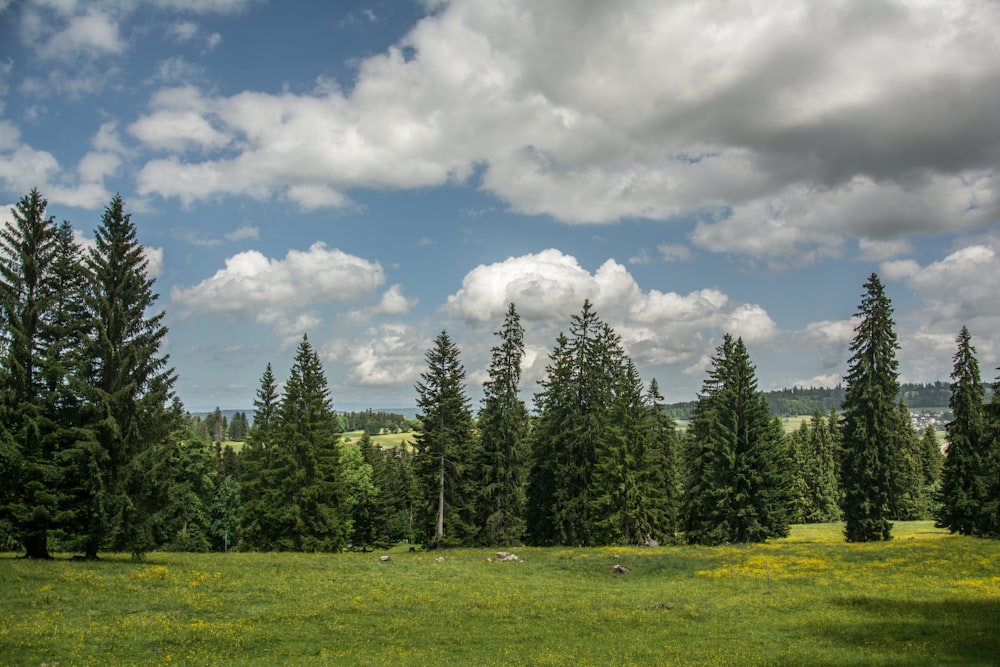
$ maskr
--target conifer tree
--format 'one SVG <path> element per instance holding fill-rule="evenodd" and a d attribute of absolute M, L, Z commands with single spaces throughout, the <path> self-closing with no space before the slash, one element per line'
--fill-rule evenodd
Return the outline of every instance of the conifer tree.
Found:
<path fill-rule="evenodd" d="M 282 505 L 276 517 L 274 538 L 279 550 L 306 551 L 338 551 L 346 545 L 349 524 L 339 447 L 340 435 L 321 361 L 309 342 L 307 335 L 302 337 L 278 410 L 279 428 L 273 479 L 280 484 L 279 500 Z"/>
<path fill-rule="evenodd" d="M 989 466 L 991 455 L 984 393 L 977 359 L 968 329 L 964 326 L 956 340 L 957 346 L 952 374 L 950 407 L 954 418 L 946 425 L 948 446 L 941 476 L 941 504 L 937 523 L 953 532 L 968 535 L 987 533 L 989 524 L 985 509 L 991 480 Z"/>
<path fill-rule="evenodd" d="M 852 343 L 843 409 L 841 485 L 844 491 L 845 538 L 852 542 L 875 541 L 892 539 L 890 518 L 895 485 L 894 474 L 898 469 L 897 459 L 900 455 L 902 429 L 897 398 L 899 393 L 898 364 L 896 359 L 897 339 L 892 318 L 892 306 L 877 275 L 872 274 L 864 285 L 865 292 L 857 315 L 859 320 Z"/>
<path fill-rule="evenodd" d="M 279 397 L 276 380 L 269 362 L 262 376 L 254 401 L 255 409 L 253 423 L 239 457 L 238 474 L 242 503 L 240 508 L 241 548 L 249 550 L 269 550 L 277 548 L 273 514 L 279 511 L 280 480 L 275 477 Z"/>
<path fill-rule="evenodd" d="M 481 442 L 479 468 L 479 494 L 477 516 L 480 532 L 477 540 L 482 544 L 501 546 L 519 544 L 524 534 L 524 522 L 523 517 L 527 468 L 528 413 L 525 405 L 519 396 L 522 357 L 524 353 L 523 330 L 515 305 L 511 303 L 501 330 L 495 334 L 501 341 L 493 349 L 478 424 Z"/>
<path fill-rule="evenodd" d="M 164 311 L 147 315 L 158 299 L 143 251 L 130 215 L 125 213 L 122 197 L 116 195 L 106 209 L 85 262 L 89 272 L 86 301 L 94 332 L 86 352 L 88 364 L 87 405 L 97 448 L 88 464 L 98 472 L 88 500 L 89 522 L 83 530 L 87 558 L 96 558 L 99 547 L 127 549 L 138 555 L 153 545 L 146 522 L 151 512 L 144 470 L 137 464 L 144 452 L 168 438 L 178 428 L 177 417 L 169 412 L 175 376 L 160 348 L 168 329 L 163 325 Z"/>
<path fill-rule="evenodd" d="M 442 331 L 425 355 L 427 367 L 415 385 L 422 427 L 415 437 L 415 453 L 413 462 L 420 499 L 416 512 L 414 529 L 418 539 L 429 547 L 469 545 L 474 542 L 477 531 L 475 523 L 476 481 L 474 477 L 476 455 L 470 403 L 464 387 L 465 371 L 460 361 L 458 348 L 446 331 Z"/>
<path fill-rule="evenodd" d="M 61 509 L 58 495 L 53 488 L 63 475 L 55 460 L 57 452 L 50 436 L 56 427 L 46 404 L 53 382 L 58 389 L 62 382 L 52 375 L 54 369 L 49 351 L 60 343 L 52 316 L 57 311 L 58 293 L 55 266 L 59 256 L 59 236 L 53 217 L 45 217 L 47 201 L 34 189 L 11 209 L 13 219 L 0 231 L 0 350 L 0 422 L 8 437 L 8 464 L 3 470 L 3 489 L 0 493 L 0 509 L 10 518 L 29 558 L 48 558 L 48 533 Z"/>
<path fill-rule="evenodd" d="M 685 539 L 690 543 L 709 544 L 758 542 L 788 534 L 792 505 L 792 456 L 778 419 L 771 417 L 767 403 L 757 386 L 754 368 L 742 340 L 726 334 L 712 361 L 713 365 L 705 382 L 688 434 L 689 477 L 684 500 Z"/>
<path fill-rule="evenodd" d="M 651 379 L 646 396 L 646 405 L 651 417 L 650 427 L 651 431 L 646 460 L 643 466 L 644 475 L 648 477 L 649 492 L 648 501 L 653 504 L 652 510 L 655 516 L 653 536 L 658 541 L 670 540 L 674 538 L 678 528 L 681 491 L 679 474 L 680 444 L 675 421 L 664 411 L 664 399 L 660 392 L 657 379 Z"/>
<path fill-rule="evenodd" d="M 611 410 L 610 432 L 599 448 L 594 475 L 594 500 L 592 512 L 594 524 L 594 542 L 604 544 L 648 544 L 667 530 L 661 500 L 667 491 L 659 482 L 653 470 L 654 436 L 654 417 L 645 401 L 642 382 L 631 359 L 626 359 L 623 375 L 618 384 Z"/>
<path fill-rule="evenodd" d="M 836 453 L 834 444 L 827 421 L 817 407 L 809 424 L 803 422 L 800 432 L 802 479 L 805 491 L 805 499 L 802 521 L 808 523 L 822 523 L 840 520 L 838 484 L 835 465 Z"/>
<path fill-rule="evenodd" d="M 587 545 L 607 542 L 595 522 L 595 490 L 593 477 L 601 450 L 606 447 L 611 437 L 612 410 L 625 365 L 625 357 L 619 338 L 597 315 L 588 299 L 580 314 L 572 316 L 569 336 L 560 333 L 535 402 L 539 415 L 533 437 L 528 496 L 528 536 L 531 543 L 537 545 L 554 544 Z"/>
<path fill-rule="evenodd" d="M 917 520 L 927 518 L 929 509 L 924 479 L 924 455 L 920 438 L 911 423 L 910 413 L 904 401 L 901 398 L 898 402 L 900 434 L 899 438 L 900 450 L 895 460 L 896 469 L 893 474 L 892 517 L 899 520 Z"/>

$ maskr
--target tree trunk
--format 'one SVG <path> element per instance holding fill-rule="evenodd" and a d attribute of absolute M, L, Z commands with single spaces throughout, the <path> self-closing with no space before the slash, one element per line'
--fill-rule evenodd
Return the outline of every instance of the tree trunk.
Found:
<path fill-rule="evenodd" d="M 445 460 L 443 455 L 441 460 L 439 496 L 437 522 L 435 540 L 436 545 L 440 545 L 443 537 L 444 521 L 444 502 L 445 498 L 444 477 L 444 472 Z"/>
<path fill-rule="evenodd" d="M 39 530 L 28 534 L 25 539 L 25 544 L 26 552 L 23 557 L 33 559 L 50 559 L 52 558 L 47 549 L 47 532 L 44 530 Z"/>
<path fill-rule="evenodd" d="M 88 540 L 85 546 L 85 558 L 88 560 L 98 560 L 98 543 L 93 540 Z"/>

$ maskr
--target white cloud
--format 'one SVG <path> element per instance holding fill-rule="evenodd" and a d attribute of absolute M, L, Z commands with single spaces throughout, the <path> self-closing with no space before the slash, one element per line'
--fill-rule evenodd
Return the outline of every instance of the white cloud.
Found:
<path fill-rule="evenodd" d="M 97 55 L 120 54 L 124 49 L 124 44 L 119 36 L 117 22 L 110 17 L 95 10 L 91 10 L 84 14 L 71 17 L 64 28 L 52 35 L 39 49 L 39 53 L 43 58 L 67 61 L 77 58 L 81 55 Z"/>
<path fill-rule="evenodd" d="M 225 237 L 228 241 L 234 242 L 252 239 L 254 240 L 259 239 L 259 228 L 255 226 L 242 226 L 232 232 L 226 234 Z"/>
<path fill-rule="evenodd" d="M 403 293 L 402 286 L 398 284 L 394 284 L 387 290 L 383 294 L 376 311 L 383 314 L 396 315 L 402 315 L 408 313 L 417 303 L 417 298 L 407 298 Z"/>
<path fill-rule="evenodd" d="M 883 262 L 880 266 L 880 275 L 889 281 L 899 280 L 911 277 L 917 274 L 920 270 L 920 265 L 915 260 L 896 260 Z"/>
<path fill-rule="evenodd" d="M 271 259 L 256 250 L 241 252 L 227 259 L 224 268 L 192 287 L 175 286 L 171 291 L 172 301 L 186 308 L 187 312 L 214 313 L 250 319 L 275 325 L 308 316 L 313 329 L 320 319 L 311 309 L 333 302 L 351 302 L 371 296 L 384 280 L 384 272 L 379 264 L 327 247 L 323 242 L 316 242 L 306 251 L 290 250 L 284 259 Z M 296 322 L 290 331 L 302 333 L 306 322 Z"/>
<path fill-rule="evenodd" d="M 366 331 L 363 337 L 343 343 L 332 343 L 326 350 L 326 355 L 348 365 L 349 369 L 344 381 L 349 384 L 355 384 L 365 387 L 398 386 L 401 382 L 412 382 L 426 367 L 424 353 L 428 346 L 426 337 L 407 325 L 395 323 L 383 325 Z"/>
<path fill-rule="evenodd" d="M 686 295 L 656 290 L 643 291 L 624 266 L 610 259 L 592 274 L 578 264 L 576 259 L 557 250 L 547 250 L 540 253 L 510 258 L 502 262 L 478 266 L 465 276 L 461 289 L 449 297 L 443 309 L 448 314 L 465 318 L 475 329 L 501 321 L 509 303 L 513 301 L 524 322 L 539 324 L 537 336 L 554 336 L 554 331 L 567 328 L 571 315 L 579 313 L 585 299 L 590 299 L 600 317 L 615 328 L 635 361 L 659 366 L 691 362 L 703 353 L 707 340 L 727 330 L 754 342 L 767 342 L 779 334 L 779 329 L 762 306 L 734 303 L 721 291 L 711 288 L 694 291 Z M 552 340 L 530 339 L 537 345 L 548 345 Z"/>
<path fill-rule="evenodd" d="M 168 35 L 180 43 L 188 42 L 195 37 L 199 29 L 198 24 L 192 21 L 179 21 L 170 25 L 167 31 Z"/>
<path fill-rule="evenodd" d="M 690 250 L 687 246 L 680 244 L 662 244 L 657 247 L 663 261 L 668 262 L 673 262 L 688 261 L 693 256 Z"/>
<path fill-rule="evenodd" d="M 669 218 L 692 215 L 702 219 L 691 240 L 711 251 L 745 254 L 774 266 L 803 264 L 844 253 L 846 237 L 863 239 L 865 256 L 885 259 L 902 249 L 895 240 L 903 233 L 979 229 L 996 221 L 1000 200 L 994 167 L 1000 136 L 993 122 L 1000 65 L 999 9 L 992 4 L 899 2 L 891 9 L 845 3 L 743 4 L 720 13 L 715 5 L 632 1 L 609 8 L 591 4 L 465 2 L 458 0 L 420 21 L 395 47 L 360 62 L 355 87 L 347 93 L 324 85 L 311 95 L 245 93 L 203 99 L 208 108 L 173 109 L 236 143 L 238 155 L 211 154 L 194 162 L 153 161 L 139 173 L 140 191 L 189 202 L 219 194 L 259 193 L 260 197 L 285 196 L 306 208 L 345 206 L 352 188 L 414 188 L 464 180 L 481 164 L 481 187 L 501 197 L 515 212 L 550 215 L 567 222 L 601 222 L 626 217 Z M 218 149 L 218 135 L 210 133 L 204 149 Z"/>

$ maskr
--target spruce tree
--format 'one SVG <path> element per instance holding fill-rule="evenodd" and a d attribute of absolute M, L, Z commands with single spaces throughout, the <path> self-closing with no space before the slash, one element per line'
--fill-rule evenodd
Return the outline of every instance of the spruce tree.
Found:
<path fill-rule="evenodd" d="M 654 416 L 646 403 L 641 379 L 631 359 L 626 359 L 622 377 L 619 381 L 611 411 L 611 430 L 599 449 L 594 475 L 594 500 L 592 512 L 595 527 L 594 542 L 604 544 L 651 544 L 669 530 L 662 502 L 668 490 L 664 487 L 654 466 L 662 461 L 654 461 L 655 448 L 653 438 L 656 433 Z"/>
<path fill-rule="evenodd" d="M 864 285 L 865 292 L 857 315 L 859 319 L 850 348 L 852 353 L 849 363 L 843 409 L 841 485 L 844 491 L 845 538 L 851 542 L 891 540 L 891 516 L 897 460 L 900 455 L 902 429 L 897 399 L 899 393 L 898 364 L 896 359 L 897 339 L 892 318 L 892 306 L 877 275 L 872 274 Z"/>
<path fill-rule="evenodd" d="M 689 477 L 684 500 L 684 520 L 685 538 L 689 543 L 710 544 L 759 542 L 788 535 L 792 505 L 792 455 L 779 420 L 771 417 L 767 403 L 757 386 L 755 371 L 743 342 L 726 334 L 712 361 L 713 366 L 704 384 L 688 434 Z"/>
<path fill-rule="evenodd" d="M 431 547 L 469 545 L 474 542 L 478 529 L 475 523 L 475 505 L 477 494 L 475 474 L 475 445 L 470 401 L 465 391 L 465 371 L 460 361 L 458 348 L 446 331 L 442 331 L 425 355 L 427 366 L 415 387 L 422 426 L 415 438 L 414 470 L 420 498 L 414 519 L 414 530 L 418 540 Z"/>
<path fill-rule="evenodd" d="M 539 419 L 533 432 L 528 494 L 528 540 L 535 545 L 557 544 L 588 545 L 606 542 L 596 524 L 593 477 L 600 453 L 612 436 L 612 410 L 625 363 L 625 357 L 618 336 L 598 317 L 589 300 L 584 303 L 581 313 L 572 317 L 569 336 L 559 333 L 541 389 L 534 399 Z"/>
<path fill-rule="evenodd" d="M 524 353 L 523 330 L 515 305 L 510 303 L 502 329 L 495 334 L 501 341 L 492 350 L 492 358 L 484 388 L 484 396 L 478 422 L 481 444 L 478 467 L 479 491 L 477 522 L 481 529 L 477 540 L 482 544 L 501 546 L 519 544 L 524 534 L 524 522 L 523 517 L 527 468 L 528 413 L 525 405 L 519 396 L 522 357 Z"/>
<path fill-rule="evenodd" d="M 246 550 L 269 550 L 277 548 L 274 514 L 279 511 L 280 480 L 275 477 L 278 419 L 279 393 L 271 364 L 268 363 L 262 376 L 254 401 L 255 409 L 253 423 L 239 457 L 238 470 L 239 485 L 242 502 L 240 509 L 240 547 Z"/>
<path fill-rule="evenodd" d="M 0 509 L 11 518 L 15 533 L 23 544 L 28 558 L 48 558 L 48 533 L 61 509 L 58 490 L 63 472 L 55 460 L 57 451 L 50 436 L 55 429 L 47 395 L 54 384 L 60 389 L 61 379 L 52 376 L 53 368 L 49 351 L 60 342 L 53 321 L 59 297 L 55 269 L 59 254 L 58 230 L 52 217 L 45 218 L 47 201 L 34 189 L 11 209 L 13 219 L 0 231 L 0 351 L 0 422 L 8 437 L 8 463 L 3 470 L 3 489 L 0 493 Z"/>
<path fill-rule="evenodd" d="M 836 521 L 840 519 L 839 490 L 835 464 L 836 455 L 835 446 L 827 421 L 817 407 L 809 424 L 803 422 L 800 432 L 802 479 L 805 491 L 805 500 L 802 521 L 806 523 L 822 523 Z"/>
<path fill-rule="evenodd" d="M 941 503 L 937 523 L 953 532 L 968 535 L 984 534 L 989 529 L 985 509 L 991 479 L 989 474 L 990 446 L 983 388 L 977 359 L 968 329 L 964 326 L 956 340 L 957 346 L 952 374 L 950 406 L 953 418 L 946 426 L 948 446 L 941 476 Z"/>
<path fill-rule="evenodd" d="M 278 412 L 279 430 L 273 479 L 279 483 L 281 508 L 277 521 L 275 538 L 279 549 L 297 551 L 340 551 L 346 544 L 349 523 L 339 447 L 340 434 L 322 364 L 307 337 L 303 336 L 284 390 Z"/>
<path fill-rule="evenodd" d="M 901 398 L 898 403 L 900 435 L 899 439 L 900 447 L 893 476 L 892 517 L 899 520 L 917 520 L 927 518 L 929 509 L 927 502 L 924 478 L 924 455 L 920 438 L 912 425 L 909 410 Z"/>
<path fill-rule="evenodd" d="M 675 422 L 664 410 L 664 399 L 660 392 L 657 379 L 651 379 L 646 396 L 646 406 L 650 414 L 650 437 L 643 467 L 643 475 L 648 478 L 649 491 L 648 502 L 652 503 L 652 511 L 656 518 L 653 523 L 653 536 L 657 541 L 671 540 L 675 537 L 678 527 L 681 491 L 679 472 L 680 443 Z"/>

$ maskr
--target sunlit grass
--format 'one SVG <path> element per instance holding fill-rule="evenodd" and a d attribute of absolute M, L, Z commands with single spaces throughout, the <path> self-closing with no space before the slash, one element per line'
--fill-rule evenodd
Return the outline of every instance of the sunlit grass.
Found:
<path fill-rule="evenodd" d="M 0 663 L 13 665 L 196 664 L 347 664 L 370 665 L 468 664 L 499 665 L 798 664 L 864 665 L 995 664 L 1000 654 L 1000 546 L 999 542 L 951 536 L 926 522 L 895 524 L 893 541 L 882 544 L 845 544 L 840 525 L 796 526 L 789 538 L 764 545 L 720 547 L 516 549 L 523 562 L 488 562 L 492 550 L 392 551 L 392 563 L 380 563 L 377 554 L 151 554 L 143 564 L 113 556 L 99 562 L 0 560 Z M 626 564 L 632 574 L 612 575 L 613 563 Z"/>

